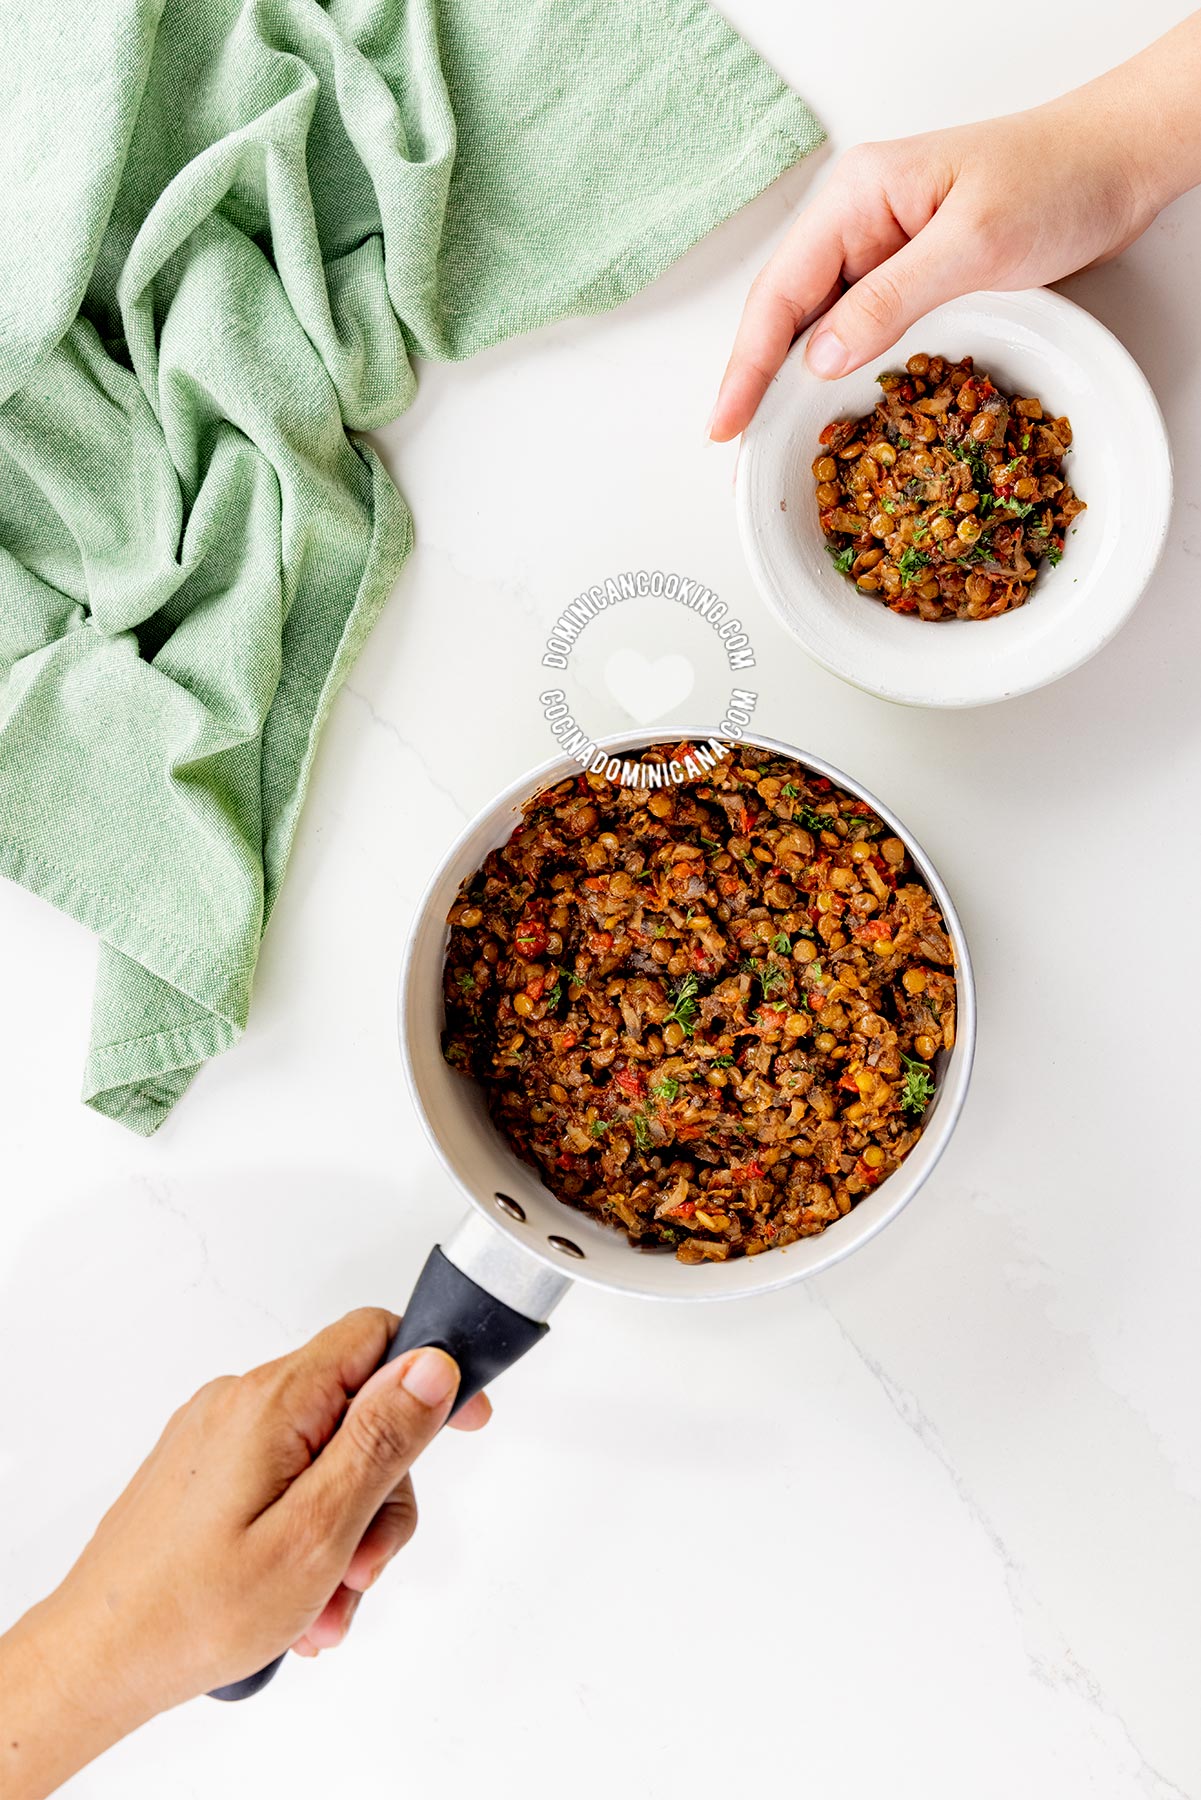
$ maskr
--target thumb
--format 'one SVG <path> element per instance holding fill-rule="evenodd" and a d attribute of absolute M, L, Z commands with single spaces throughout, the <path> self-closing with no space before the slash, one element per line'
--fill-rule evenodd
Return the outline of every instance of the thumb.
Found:
<path fill-rule="evenodd" d="M 939 304 L 979 287 L 985 272 L 980 265 L 978 238 L 966 225 L 956 221 L 950 208 L 943 206 L 927 226 L 897 252 L 854 283 L 822 319 L 808 342 L 805 360 L 813 374 L 829 380 L 848 374 L 891 348 L 911 325 Z"/>
<path fill-rule="evenodd" d="M 313 1464 L 292 1485 L 281 1504 L 282 1510 L 303 1519 L 308 1532 L 340 1569 L 345 1566 L 375 1514 L 446 1421 L 461 1379 L 457 1364 L 440 1349 L 417 1349 L 378 1369 L 354 1397 L 336 1433 Z"/>

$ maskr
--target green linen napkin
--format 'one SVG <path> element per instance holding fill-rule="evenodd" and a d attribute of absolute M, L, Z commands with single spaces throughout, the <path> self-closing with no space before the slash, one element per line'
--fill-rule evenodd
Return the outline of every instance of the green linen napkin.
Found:
<path fill-rule="evenodd" d="M 413 540 L 409 511 L 360 433 L 395 418 L 414 396 L 412 357 L 457 358 L 560 317 L 616 306 L 822 139 L 811 113 L 702 0 L 77 0 L 6 10 L 0 89 L 0 870 L 87 924 L 103 940 L 84 1099 L 140 1133 L 156 1129 L 200 1065 L 243 1031 L 262 930 L 280 885 L 322 722 Z"/>

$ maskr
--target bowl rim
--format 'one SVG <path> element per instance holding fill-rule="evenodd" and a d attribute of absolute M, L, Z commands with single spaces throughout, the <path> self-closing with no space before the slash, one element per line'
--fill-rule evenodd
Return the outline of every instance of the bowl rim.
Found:
<path fill-rule="evenodd" d="M 909 1157 L 877 1192 L 896 1184 L 895 1197 L 875 1216 L 854 1225 L 858 1207 L 819 1235 L 823 1249 L 801 1267 L 780 1268 L 771 1251 L 731 1263 L 704 1265 L 718 1277 L 689 1295 L 664 1293 L 637 1283 L 638 1252 L 630 1248 L 631 1280 L 617 1279 L 596 1271 L 588 1260 L 569 1263 L 520 1231 L 463 1175 L 425 1105 L 418 1070 L 417 1038 L 430 1030 L 415 990 L 423 967 L 418 949 L 445 881 L 486 822 L 498 828 L 512 818 L 513 809 L 581 766 L 563 754 L 528 769 L 476 813 L 438 861 L 421 894 L 408 929 L 397 991 L 397 1021 L 402 1067 L 412 1103 L 438 1162 L 470 1206 L 492 1225 L 549 1268 L 600 1289 L 657 1300 L 729 1300 L 767 1293 L 824 1272 L 876 1237 L 894 1221 L 927 1182 L 942 1157 L 962 1115 L 974 1068 L 977 1028 L 977 996 L 970 950 L 957 908 L 935 864 L 911 830 L 861 782 L 814 753 L 758 732 L 748 732 L 739 740 L 718 738 L 736 751 L 742 744 L 782 755 L 823 776 L 871 806 L 905 844 L 940 907 L 956 955 L 956 1042 L 939 1085 L 934 1113 L 920 1136 L 926 1148 L 924 1166 L 911 1168 Z M 642 727 L 596 739 L 598 751 L 628 752 L 662 742 L 709 742 L 716 734 L 706 727 Z M 757 1276 L 732 1287 L 720 1284 L 721 1272 L 750 1264 Z M 446 927 L 443 919 L 439 954 L 445 957 Z M 514 1156 L 497 1130 L 498 1149 Z M 787 1263 L 786 1246 L 778 1254 Z"/>
<path fill-rule="evenodd" d="M 1170 529 L 1174 498 L 1174 472 L 1171 442 L 1161 406 L 1147 376 L 1127 347 L 1108 326 L 1077 302 L 1049 287 L 1009 290 L 978 290 L 949 300 L 906 327 L 902 337 L 922 327 L 924 319 L 960 305 L 992 301 L 1070 319 L 1107 340 L 1129 375 L 1130 390 L 1145 406 L 1151 430 L 1141 452 L 1160 459 L 1161 467 L 1152 487 L 1162 495 L 1158 521 L 1140 574 L 1119 614 L 1069 658 L 1055 663 L 1054 668 L 1008 682 L 1002 692 L 961 696 L 936 694 L 860 675 L 825 654 L 804 627 L 804 617 L 790 613 L 760 544 L 759 517 L 752 493 L 755 471 L 783 368 L 804 357 L 805 346 L 820 320 L 814 322 L 796 339 L 740 442 L 734 480 L 736 522 L 743 555 L 760 597 L 780 625 L 815 663 L 854 689 L 896 704 L 935 710 L 964 710 L 997 704 L 1032 693 L 1076 671 L 1097 654 L 1125 627 L 1156 573 Z M 889 350 L 864 365 L 866 369 L 887 359 Z M 863 367 L 840 379 L 851 380 L 863 374 Z M 838 391 L 839 381 L 828 383 L 832 395 Z M 940 629 L 957 622 L 939 622 Z"/>

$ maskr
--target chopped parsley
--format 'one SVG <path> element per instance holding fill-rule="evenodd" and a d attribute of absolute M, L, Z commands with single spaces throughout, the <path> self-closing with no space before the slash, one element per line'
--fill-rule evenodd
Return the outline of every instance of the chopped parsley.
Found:
<path fill-rule="evenodd" d="M 901 1110 L 918 1117 L 924 1112 L 935 1092 L 935 1085 L 929 1068 L 923 1063 L 902 1054 L 902 1061 L 905 1067 L 905 1076 L 900 1099 Z"/>
<path fill-rule="evenodd" d="M 1063 551 L 1057 546 L 1053 544 L 1048 548 L 1046 555 L 1046 559 L 1052 567 L 1058 566 L 1062 559 Z"/>
<path fill-rule="evenodd" d="M 576 983 L 575 973 L 559 965 L 557 969 L 555 983 L 546 996 L 548 1006 L 552 1008 L 556 1007 L 561 999 L 566 987 Z"/>
<path fill-rule="evenodd" d="M 908 545 L 898 563 L 903 585 L 908 585 L 918 580 L 922 571 L 930 566 L 930 558 L 924 553 Z"/>
<path fill-rule="evenodd" d="M 846 574 L 850 572 L 855 556 L 853 545 L 840 550 L 834 543 L 827 542 L 826 547 L 833 559 L 835 568 L 841 573 Z"/>
<path fill-rule="evenodd" d="M 833 828 L 834 819 L 832 815 L 818 813 L 806 804 L 793 811 L 793 822 L 802 825 L 807 831 L 819 833 Z"/>
<path fill-rule="evenodd" d="M 631 1122 L 633 1129 L 636 1147 L 641 1152 L 645 1152 L 652 1147 L 652 1141 L 649 1120 L 644 1110 L 634 1114 Z"/>
<path fill-rule="evenodd" d="M 991 494 L 991 478 L 990 471 L 982 450 L 975 440 L 970 437 L 956 448 L 956 455 L 968 464 L 975 487 L 983 494 Z"/>
<path fill-rule="evenodd" d="M 652 1096 L 663 1100 L 669 1104 L 677 1098 L 680 1090 L 680 1085 L 678 1080 L 672 1077 L 665 1077 L 651 1089 Z"/>
<path fill-rule="evenodd" d="M 666 1016 L 664 1023 L 677 1023 L 690 1038 L 694 1032 L 698 1009 L 697 996 L 699 984 L 695 974 L 688 974 L 681 979 L 676 988 L 671 1009 Z"/>
<path fill-rule="evenodd" d="M 796 798 L 799 792 L 793 783 L 785 783 L 781 790 L 782 796 L 788 798 Z"/>
<path fill-rule="evenodd" d="M 458 970 L 455 976 L 456 983 L 465 995 L 474 991 L 477 985 L 475 978 L 468 970 Z"/>
<path fill-rule="evenodd" d="M 718 1068 L 725 1068 L 733 1065 L 735 1059 L 732 1055 L 726 1054 L 717 1056 L 713 1060 L 713 1067 Z"/>
<path fill-rule="evenodd" d="M 601 1137 L 608 1128 L 610 1122 L 598 1118 L 592 1122 L 590 1129 L 591 1135 L 595 1138 Z"/>
<path fill-rule="evenodd" d="M 1029 448 L 1031 441 L 1031 432 L 1027 431 L 1022 434 L 1020 445 L 1022 452 L 1026 452 Z"/>
<path fill-rule="evenodd" d="M 771 947 L 779 954 L 786 955 L 791 953 L 791 941 L 787 933 L 781 931 L 772 941 Z"/>

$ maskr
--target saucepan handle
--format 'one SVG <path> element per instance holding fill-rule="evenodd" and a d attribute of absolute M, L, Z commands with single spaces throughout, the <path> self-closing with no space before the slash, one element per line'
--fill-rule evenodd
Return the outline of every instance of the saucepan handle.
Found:
<path fill-rule="evenodd" d="M 459 1365 L 461 1380 L 452 1415 L 539 1341 L 549 1331 L 548 1323 L 532 1321 L 484 1289 L 461 1271 L 437 1245 L 424 1265 L 398 1331 L 384 1359 L 388 1362 L 410 1349 L 427 1345 L 444 1350 Z"/>
<path fill-rule="evenodd" d="M 542 1338 L 550 1328 L 544 1318 L 532 1320 L 473 1279 L 437 1245 L 426 1260 L 397 1332 L 383 1360 L 387 1363 L 411 1348 L 430 1346 L 445 1350 L 459 1365 L 461 1381 L 452 1415 Z M 212 1698 L 230 1702 L 253 1697 L 268 1684 L 285 1658 L 281 1657 L 252 1675 L 211 1691 Z M 533 1267 L 534 1290 L 527 1296 L 532 1310 L 548 1311 L 568 1284 L 564 1279 Z M 478 1224 L 464 1227 L 451 1244 L 468 1263 L 481 1242 Z M 500 1247 L 497 1233 L 485 1226 L 491 1244 L 483 1239 L 484 1263 L 495 1260 Z"/>

